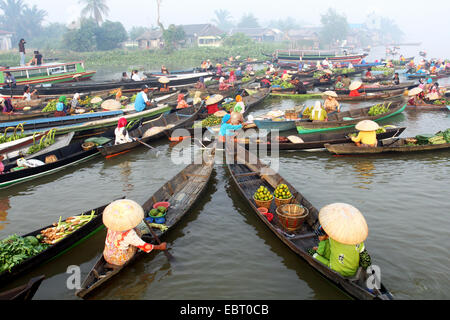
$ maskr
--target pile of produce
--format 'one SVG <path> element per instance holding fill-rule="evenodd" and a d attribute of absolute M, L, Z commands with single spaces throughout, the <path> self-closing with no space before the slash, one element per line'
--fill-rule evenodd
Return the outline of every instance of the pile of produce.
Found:
<path fill-rule="evenodd" d="M 285 81 L 281 79 L 277 79 L 272 81 L 272 86 L 279 86 L 284 89 L 293 88 L 294 88 L 294 85 L 289 82 L 290 81 Z"/>
<path fill-rule="evenodd" d="M 439 99 L 441 100 L 436 100 L 432 103 L 435 105 L 450 105 L 450 100 L 448 101 L 444 99 Z"/>
<path fill-rule="evenodd" d="M 25 137 L 23 123 L 19 123 L 15 128 L 13 127 L 7 127 L 4 132 L 3 135 L 0 135 L 0 144 L 4 143 L 9 142 L 15 141 L 21 139 Z M 10 129 L 14 129 L 14 131 L 12 135 L 8 136 L 8 132 Z M 21 131 L 21 134 L 17 134 L 18 129 L 22 130 Z"/>
<path fill-rule="evenodd" d="M 162 206 L 156 209 L 152 209 L 149 213 L 149 216 L 153 217 L 151 218 L 155 218 L 164 217 L 165 216 L 167 212 L 167 208 L 166 208 Z"/>
<path fill-rule="evenodd" d="M 317 79 L 321 77 L 325 74 L 323 71 L 317 71 L 319 72 L 315 72 L 313 75 L 313 78 Z"/>
<path fill-rule="evenodd" d="M 81 99 L 80 104 L 82 106 L 89 106 L 91 104 L 91 100 L 92 98 L 88 96 L 87 96 L 83 99 Z"/>
<path fill-rule="evenodd" d="M 251 81 L 253 79 L 249 76 L 247 76 L 241 79 L 242 84 L 243 83 Z"/>
<path fill-rule="evenodd" d="M 366 249 L 361 253 L 360 254 L 360 266 L 365 270 L 370 266 L 372 265 L 372 261 L 370 256 Z"/>
<path fill-rule="evenodd" d="M 196 122 L 193 126 L 193 128 L 203 128 L 216 126 L 221 124 L 222 120 L 222 118 L 212 115 L 200 122 Z"/>
<path fill-rule="evenodd" d="M 386 107 L 385 103 L 376 105 L 371 108 L 368 113 L 369 116 L 375 116 L 384 114 L 389 112 L 390 110 L 390 106 L 392 103 L 391 101 Z"/>
<path fill-rule="evenodd" d="M 292 197 L 292 195 L 289 189 L 286 184 L 282 184 L 278 186 L 274 193 L 275 198 L 285 200 L 291 199 Z"/>
<path fill-rule="evenodd" d="M 50 100 L 46 106 L 42 111 L 43 112 L 53 112 L 57 111 L 56 106 L 58 102 L 57 100 Z"/>
<path fill-rule="evenodd" d="M 31 236 L 24 238 L 20 237 L 16 235 L 13 235 L 1 241 L 0 242 L 0 273 L 7 271 L 11 272 L 12 268 L 17 265 L 30 258 L 40 253 L 48 248 L 48 245 L 43 244 L 39 242 L 37 238 Z"/>
<path fill-rule="evenodd" d="M 312 113 L 313 107 L 308 107 L 310 108 L 305 108 L 305 110 L 303 112 L 303 117 L 307 117 L 308 118 L 310 117 Z"/>
<path fill-rule="evenodd" d="M 333 72 L 336 74 L 346 74 L 351 73 L 357 71 L 353 68 L 340 68 L 336 69 L 333 69 Z"/>
<path fill-rule="evenodd" d="M 450 143 L 450 129 L 447 129 L 447 130 L 443 132 L 439 132 L 435 135 L 430 135 L 426 134 L 422 135 L 419 135 L 415 137 L 417 141 L 416 145 L 442 144 Z M 412 145 L 414 144 L 409 144 Z"/>
<path fill-rule="evenodd" d="M 77 230 L 81 228 L 92 220 L 96 217 L 94 209 L 90 215 L 83 215 L 75 217 L 70 217 L 64 222 L 61 221 L 62 218 L 60 218 L 59 222 L 53 224 L 53 227 L 41 231 L 41 235 L 37 237 L 41 242 L 46 244 L 53 245 L 57 243 Z"/>
<path fill-rule="evenodd" d="M 260 201 L 268 201 L 273 200 L 273 196 L 266 187 L 262 186 L 261 186 L 254 195 L 254 199 Z"/>
<path fill-rule="evenodd" d="M 237 103 L 238 102 L 234 101 L 223 105 L 223 108 L 228 112 L 232 111 L 236 105 Z"/>
<path fill-rule="evenodd" d="M 137 95 L 138 94 L 135 94 L 131 97 L 130 102 L 130 103 L 134 103 L 136 99 Z"/>
<path fill-rule="evenodd" d="M 56 129 L 52 129 L 48 134 L 42 137 L 39 144 L 35 144 L 35 136 L 37 132 L 33 134 L 33 146 L 30 147 L 26 153 L 30 155 L 40 151 L 54 144 L 55 143 L 55 139 Z"/>
<path fill-rule="evenodd" d="M 372 71 L 378 71 L 389 72 L 390 74 L 394 73 L 394 70 L 395 69 L 384 66 L 375 66 L 377 67 L 372 67 Z"/>

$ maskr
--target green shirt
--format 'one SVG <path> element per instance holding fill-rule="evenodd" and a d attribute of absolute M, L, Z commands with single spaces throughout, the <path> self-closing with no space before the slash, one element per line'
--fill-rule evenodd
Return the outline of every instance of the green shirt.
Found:
<path fill-rule="evenodd" d="M 364 251 L 365 248 L 364 243 L 357 245 L 345 245 L 330 239 L 330 247 L 331 251 L 330 260 L 330 268 L 345 277 L 351 277 L 355 275 L 359 267 L 360 257 L 360 253 Z"/>
<path fill-rule="evenodd" d="M 328 239 L 324 241 L 320 241 L 317 252 L 319 255 L 327 259 L 328 261 L 330 258 L 331 252 L 330 243 L 329 239 Z"/>

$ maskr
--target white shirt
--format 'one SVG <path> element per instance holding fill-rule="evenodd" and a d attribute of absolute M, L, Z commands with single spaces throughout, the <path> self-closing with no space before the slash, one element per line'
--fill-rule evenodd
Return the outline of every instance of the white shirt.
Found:
<path fill-rule="evenodd" d="M 134 81 L 142 81 L 141 77 L 137 74 L 134 74 L 131 79 Z"/>
<path fill-rule="evenodd" d="M 245 104 L 242 102 L 238 102 L 235 106 L 235 110 L 236 108 L 237 107 L 239 106 L 243 109 L 239 112 L 242 114 L 246 113 L 245 112 Z"/>
<path fill-rule="evenodd" d="M 24 96 L 26 101 L 31 101 L 31 93 L 24 93 L 24 95 L 22 96 Z"/>
<path fill-rule="evenodd" d="M 116 128 L 115 131 L 115 137 L 116 137 L 115 141 L 115 145 L 117 145 L 131 142 L 133 141 L 129 136 L 128 131 L 124 128 Z M 124 132 L 125 130 L 125 134 L 124 136 Z"/>

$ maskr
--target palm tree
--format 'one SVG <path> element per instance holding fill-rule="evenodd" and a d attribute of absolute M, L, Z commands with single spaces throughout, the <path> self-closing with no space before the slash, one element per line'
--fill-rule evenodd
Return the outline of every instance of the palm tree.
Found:
<path fill-rule="evenodd" d="M 162 1 L 163 0 L 156 0 L 157 6 L 157 23 L 161 30 L 162 31 L 166 30 L 165 29 L 163 25 L 160 21 L 160 9 Z"/>
<path fill-rule="evenodd" d="M 27 5 L 22 11 L 22 16 L 24 28 L 24 30 L 27 34 L 28 37 L 32 37 L 34 34 L 38 34 L 41 31 L 42 27 L 42 23 L 47 15 L 47 12 L 44 10 L 38 9 L 36 5 L 30 8 Z"/>
<path fill-rule="evenodd" d="M 0 0 L 0 8 L 3 12 L 3 14 L 0 18 L 1 23 L 3 28 L 7 29 L 6 30 L 14 32 L 13 41 L 17 41 L 25 35 L 24 19 L 22 17 L 22 12 L 27 6 L 23 0 Z"/>
<path fill-rule="evenodd" d="M 230 12 L 228 10 L 218 9 L 220 10 L 215 10 L 215 12 L 216 18 L 211 21 L 218 27 L 218 28 L 223 30 L 224 31 L 229 31 L 232 27 L 233 26 L 232 19 Z"/>
<path fill-rule="evenodd" d="M 103 21 L 103 16 L 107 16 L 109 13 L 109 9 L 107 5 L 106 4 L 106 0 L 79 0 L 79 3 L 85 5 L 85 6 L 80 13 L 84 16 L 88 16 L 88 15 L 93 18 L 94 18 L 97 23 L 97 25 L 100 25 Z"/>

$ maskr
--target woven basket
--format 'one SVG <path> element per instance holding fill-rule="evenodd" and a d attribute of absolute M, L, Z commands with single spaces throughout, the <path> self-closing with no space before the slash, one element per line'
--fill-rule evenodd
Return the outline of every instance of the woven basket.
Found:
<path fill-rule="evenodd" d="M 92 142 L 86 142 L 88 143 L 84 143 L 82 146 L 82 148 L 85 152 L 86 151 L 90 150 L 96 147 L 96 144 Z"/>
<path fill-rule="evenodd" d="M 49 155 L 51 156 L 47 156 L 45 159 L 45 163 L 47 164 L 54 163 L 58 161 L 57 157 L 54 155 Z"/>
<path fill-rule="evenodd" d="M 284 205 L 278 208 L 276 212 L 280 223 L 283 228 L 288 231 L 293 232 L 299 230 L 302 226 L 309 213 L 308 209 L 296 204 L 287 204 L 289 205 Z"/>
<path fill-rule="evenodd" d="M 291 203 L 293 199 L 293 197 L 292 197 L 288 199 L 279 199 L 275 197 L 274 200 L 275 198 L 275 203 L 277 208 Z"/>
<path fill-rule="evenodd" d="M 289 110 L 285 111 L 285 118 L 288 120 L 294 120 L 298 119 L 299 114 L 293 110 Z"/>
<path fill-rule="evenodd" d="M 263 201 L 257 200 L 254 198 L 253 198 L 256 204 L 257 208 L 265 208 L 269 210 L 270 210 L 271 205 L 273 201 L 274 200 Z"/>

